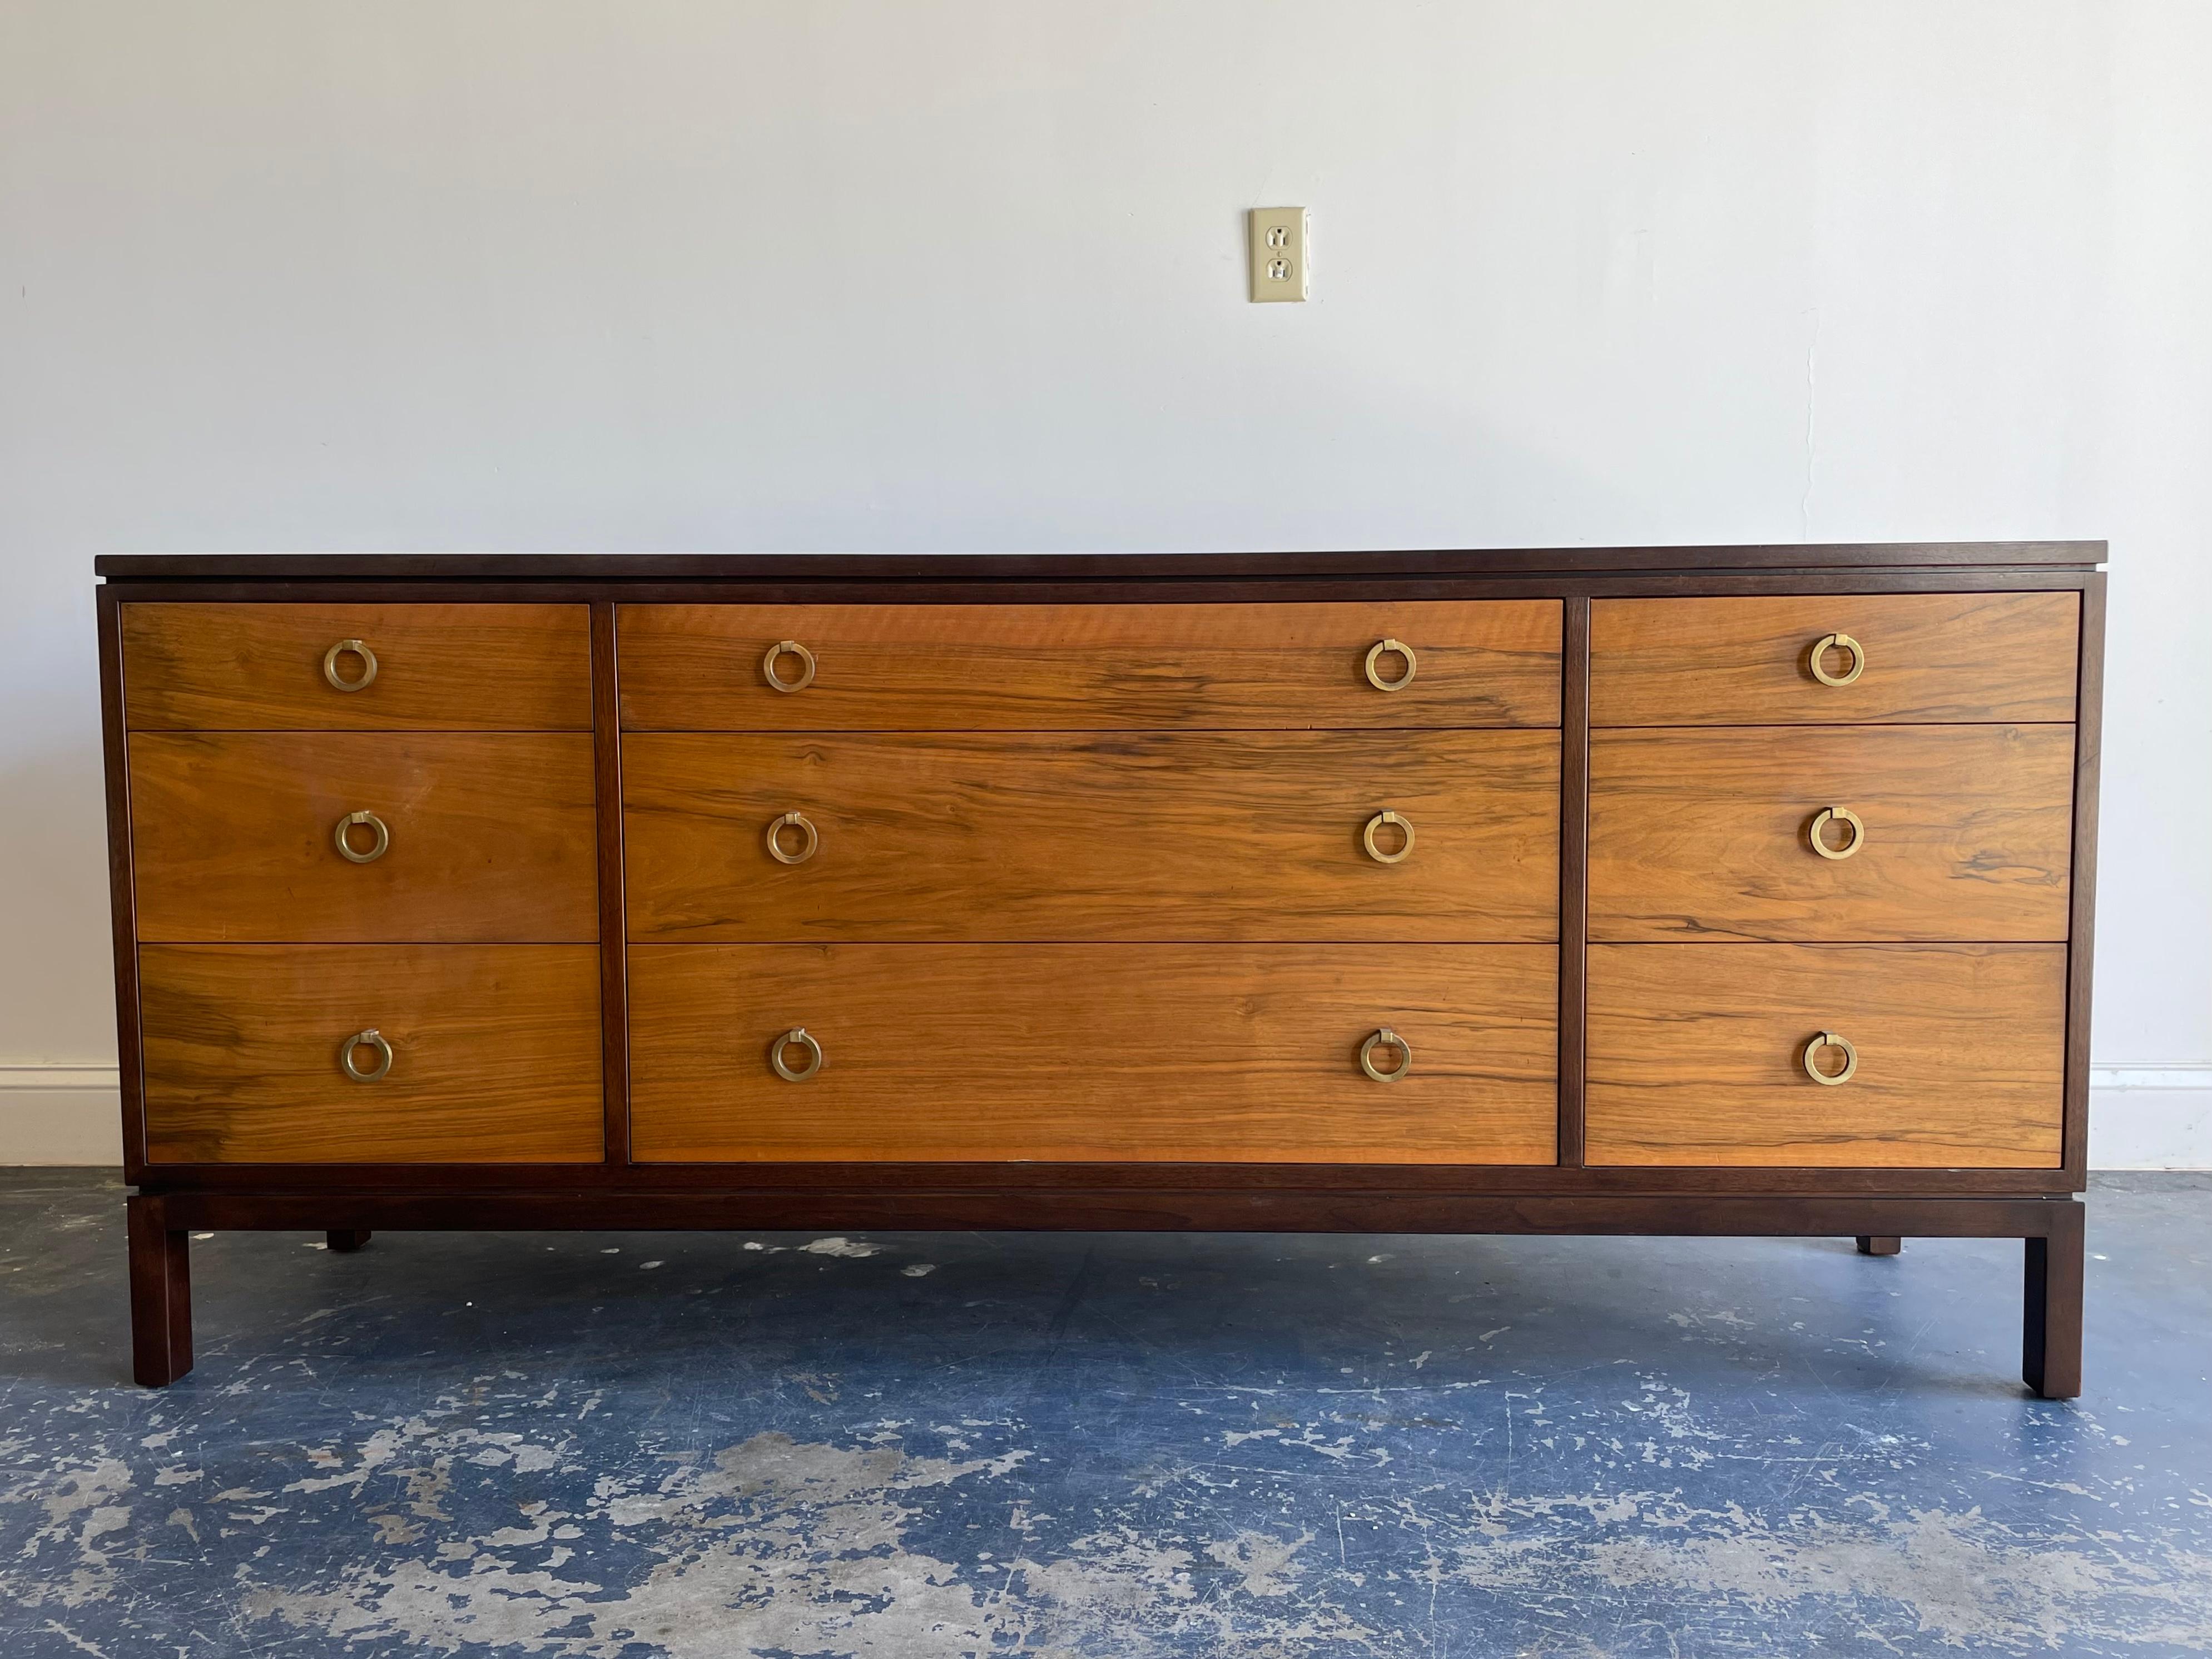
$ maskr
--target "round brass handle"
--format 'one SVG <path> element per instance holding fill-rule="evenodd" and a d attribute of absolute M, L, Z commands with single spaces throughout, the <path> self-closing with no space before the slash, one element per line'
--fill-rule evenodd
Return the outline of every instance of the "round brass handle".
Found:
<path fill-rule="evenodd" d="M 367 1083 L 380 1080 L 390 1072 L 393 1060 L 393 1047 L 375 1028 L 369 1028 L 356 1033 L 343 1041 L 339 1048 L 339 1062 L 346 1075 L 354 1080 Z M 356 1050 L 369 1047 L 376 1051 L 379 1059 L 374 1069 L 365 1071 L 358 1067 L 355 1060 Z"/>
<path fill-rule="evenodd" d="M 1367 854 L 1376 862 L 1387 865 L 1401 862 L 1411 854 L 1415 842 L 1415 831 L 1411 821 L 1395 811 L 1386 810 L 1376 814 L 1366 822 L 1362 833 L 1362 842 Z M 1376 835 L 1380 829 L 1395 824 L 1403 831 L 1403 843 L 1396 853 L 1384 853 L 1378 845 Z"/>
<path fill-rule="evenodd" d="M 1808 828 L 1809 844 L 1815 854 L 1827 860 L 1839 860 L 1850 858 L 1861 849 L 1867 839 L 1863 822 L 1846 807 L 1832 806 L 1824 809 L 1813 818 Z M 1840 847 L 1830 847 L 1824 838 L 1824 832 L 1831 823 L 1840 823 L 1848 827 L 1850 837 Z"/>
<path fill-rule="evenodd" d="M 814 855 L 820 843 L 820 836 L 816 827 L 803 813 L 795 811 L 787 812 L 771 822 L 768 827 L 765 837 L 767 850 L 773 858 L 784 865 L 796 865 L 805 862 Z M 781 834 L 787 827 L 801 831 L 803 844 L 798 852 L 787 851 L 781 842 Z"/>
<path fill-rule="evenodd" d="M 776 1037 L 769 1048 L 769 1058 L 772 1068 L 780 1078 L 794 1083 L 805 1081 L 816 1074 L 823 1064 L 823 1054 L 820 1043 L 802 1027 L 795 1027 Z M 795 1070 L 787 1066 L 783 1057 L 783 1050 L 788 1046 L 799 1046 L 807 1050 L 809 1057 L 804 1069 Z"/>
<path fill-rule="evenodd" d="M 368 687 L 377 678 L 379 665 L 374 652 L 360 639 L 343 639 L 330 647 L 323 659 L 323 674 L 327 683 L 340 692 L 357 692 Z M 339 658 L 347 653 L 357 656 L 363 665 L 358 678 L 347 679 L 339 672 Z"/>
<path fill-rule="evenodd" d="M 1802 1066 L 1812 1081 L 1834 1087 L 1849 1082 L 1855 1074 L 1858 1058 L 1855 1046 L 1841 1035 L 1832 1031 L 1820 1031 L 1807 1042 L 1802 1057 Z M 1844 1055 L 1844 1062 L 1841 1071 L 1832 1073 L 1822 1072 L 1815 1059 L 1822 1049 L 1831 1048 L 1839 1051 Z"/>
<path fill-rule="evenodd" d="M 1847 686 L 1857 680 L 1865 669 L 1867 659 L 1864 647 L 1849 634 L 1832 633 L 1815 641 L 1809 649 L 1808 667 L 1813 677 L 1821 684 L 1833 687 Z M 1848 653 L 1850 658 L 1849 672 L 1840 675 L 1832 675 L 1825 669 L 1823 659 L 1830 649 L 1840 649 Z"/>
<path fill-rule="evenodd" d="M 1361 1046 L 1358 1057 L 1361 1068 L 1369 1078 L 1382 1083 L 1394 1083 L 1404 1078 L 1411 1072 L 1412 1049 L 1407 1040 L 1389 1028 L 1377 1029 Z M 1374 1061 L 1375 1050 L 1385 1047 L 1395 1047 L 1402 1054 L 1402 1060 L 1395 1070 L 1386 1072 L 1377 1068 Z"/>
<path fill-rule="evenodd" d="M 1411 684 L 1418 672 L 1417 656 L 1412 647 L 1395 639 L 1386 638 L 1378 641 L 1367 651 L 1364 661 L 1364 672 L 1369 682 L 1378 690 L 1387 692 L 1395 692 Z M 1403 656 L 1406 672 L 1395 680 L 1385 680 L 1377 670 L 1378 659 L 1388 653 Z"/>
<path fill-rule="evenodd" d="M 802 644 L 793 640 L 784 640 L 769 647 L 763 658 L 763 672 L 769 685 L 780 692 L 794 693 L 811 684 L 814 679 L 817 664 L 814 655 Z M 802 672 L 795 680 L 787 680 L 780 676 L 777 667 L 778 660 L 786 654 L 796 657 L 802 665 Z"/>
<path fill-rule="evenodd" d="M 357 811 L 346 815 L 338 821 L 334 832 L 335 847 L 343 858 L 356 864 L 368 864 L 381 857 L 389 848 L 391 838 L 388 827 L 376 814 L 367 811 Z M 374 845 L 366 852 L 357 851 L 349 840 L 349 830 L 356 826 L 367 826 L 374 834 Z"/>

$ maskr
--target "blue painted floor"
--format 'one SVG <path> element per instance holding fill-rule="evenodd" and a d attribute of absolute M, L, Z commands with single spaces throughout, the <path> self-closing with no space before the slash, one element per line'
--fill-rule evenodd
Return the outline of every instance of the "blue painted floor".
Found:
<path fill-rule="evenodd" d="M 388 1235 L 343 1257 L 296 1235 L 223 1235 L 194 1245 L 199 1368 L 167 1393 L 129 1385 L 119 1189 L 92 1174 L 23 1170 L 0 1176 L 0 1653 L 10 1659 L 239 1655 L 868 1656 L 1396 1656 L 2202 1655 L 2212 1638 L 2212 1177 L 2108 1177 L 2091 1194 L 2087 1395 L 2072 1405 L 2034 1401 L 2018 1386 L 2018 1243 L 1913 1241 L 1899 1259 L 1857 1258 L 1849 1241 L 1675 1241 L 1132 1236 Z"/>

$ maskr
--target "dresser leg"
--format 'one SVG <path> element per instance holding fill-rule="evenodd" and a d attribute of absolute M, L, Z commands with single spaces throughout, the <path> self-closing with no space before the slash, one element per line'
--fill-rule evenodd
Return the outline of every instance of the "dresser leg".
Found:
<path fill-rule="evenodd" d="M 187 1232 L 167 1226 L 164 1206 L 158 1197 L 134 1196 L 125 1201 L 131 1296 L 134 1379 L 147 1388 L 165 1386 L 187 1373 L 193 1365 Z"/>
<path fill-rule="evenodd" d="M 332 1252 L 349 1253 L 358 1250 L 368 1243 L 374 1235 L 368 1230 L 346 1230 L 326 1231 L 327 1248 Z"/>
<path fill-rule="evenodd" d="M 2029 1389 L 2045 1399 L 2071 1399 L 2080 1395 L 2084 1276 L 2084 1241 L 2081 1207 L 2076 1203 L 2053 1205 L 2064 1217 L 2047 1237 L 2028 1237 L 2025 1242 L 2023 1377 Z"/>
<path fill-rule="evenodd" d="M 1901 1252 L 1901 1238 L 1859 1236 L 1856 1238 L 1857 1253 L 1863 1255 L 1876 1256 L 1897 1255 Z"/>

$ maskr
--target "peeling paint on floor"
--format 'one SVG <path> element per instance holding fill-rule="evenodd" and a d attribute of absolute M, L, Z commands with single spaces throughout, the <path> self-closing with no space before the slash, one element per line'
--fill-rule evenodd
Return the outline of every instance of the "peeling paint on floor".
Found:
<path fill-rule="evenodd" d="M 166 1393 L 128 1385 L 118 1189 L 94 1176 L 33 1171 L 0 1176 L 0 1654 L 69 1656 L 551 1655 L 580 1659 L 1194 1656 L 1680 1659 L 1687 1655 L 2187 1655 L 2212 1649 L 2212 1179 L 2126 1177 L 2093 1192 L 2087 1395 L 2071 1405 L 2029 1399 L 2016 1383 L 2018 1243 L 1914 1241 L 1898 1259 L 1857 1258 L 1850 1242 L 1121 1236 L 381 1235 L 359 1255 L 301 1252 L 298 1237 L 222 1235 L 195 1243 L 199 1369 Z"/>

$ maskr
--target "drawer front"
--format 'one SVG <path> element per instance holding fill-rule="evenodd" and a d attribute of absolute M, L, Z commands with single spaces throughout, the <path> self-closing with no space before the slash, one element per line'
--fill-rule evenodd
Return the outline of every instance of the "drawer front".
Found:
<path fill-rule="evenodd" d="M 1556 599 L 1393 604 L 755 605 L 623 605 L 619 612 L 623 725 L 647 730 L 1089 730 L 1161 727 L 1280 729 L 1555 726 L 1559 722 L 1562 607 Z M 1370 682 L 1369 653 L 1387 639 L 1411 647 L 1412 656 L 1379 653 Z M 773 686 L 765 653 L 787 640 L 805 650 L 776 656 Z"/>
<path fill-rule="evenodd" d="M 592 724 L 588 609 L 583 605 L 137 603 L 121 607 L 125 721 L 134 730 L 590 730 Z M 368 656 L 349 648 L 330 657 L 339 641 L 357 641 Z"/>
<path fill-rule="evenodd" d="M 1938 727 L 1652 729 L 1599 731 L 1591 741 L 1589 929 L 1593 939 L 1628 941 L 1717 938 L 1779 940 L 2062 940 L 2068 935 L 2074 728 L 2063 726 Z"/>
<path fill-rule="evenodd" d="M 624 742 L 625 841 L 631 938 L 702 941 L 1223 939 L 1552 941 L 1557 939 L 1559 736 L 1552 732 L 1390 732 L 1387 733 L 635 735 Z M 770 853 L 767 830 L 795 811 L 804 821 L 778 830 L 781 860 Z"/>
<path fill-rule="evenodd" d="M 592 739 L 588 733 L 441 734 L 377 733 L 140 733 L 129 738 L 138 937 L 147 941 L 592 941 L 598 936 Z M 344 830 L 350 858 L 338 849 L 339 824 L 359 812 L 371 817 Z"/>
<path fill-rule="evenodd" d="M 1540 946 L 874 945 L 646 945 L 630 951 L 633 1156 L 641 1162 L 867 1160 L 1540 1164 L 1555 1160 L 1556 951 Z M 1386 1026 L 1412 1046 L 1410 1074 L 1378 1083 L 1360 1069 L 1363 1042 Z M 790 1082 L 771 1070 L 771 1045 L 796 1026 L 819 1042 L 820 1070 Z M 803 1073 L 811 1056 L 796 1047 L 779 1048 L 787 1069 Z M 1398 1051 L 1379 1045 L 1370 1058 L 1378 1070 L 1394 1070 Z"/>
<path fill-rule="evenodd" d="M 2060 1165 L 2066 948 L 2058 945 L 1847 945 L 1686 944 L 1593 945 L 1589 954 L 1587 1159 L 1590 1165 L 2051 1168 Z M 1842 1036 L 1856 1052 L 1856 1071 L 1843 1083 L 1816 1083 L 1806 1072 L 1807 1045 L 1825 1033 Z M 1825 1073 L 1844 1070 L 1845 1050 L 1824 1045 L 1813 1058 Z"/>
<path fill-rule="evenodd" d="M 1592 607 L 1591 720 L 1597 726 L 1778 725 L 1843 723 L 2069 722 L 2075 717 L 2079 601 L 2072 592 L 1598 599 Z M 1814 673 L 1814 647 L 1833 635 L 1857 641 L 1858 652 L 1832 646 L 1820 653 L 1820 672 L 1844 684 L 1826 684 Z"/>
<path fill-rule="evenodd" d="M 604 1146 L 598 952 L 591 947 L 567 945 L 267 946 L 148 945 L 139 951 L 149 1157 L 155 1163 L 598 1163 Z M 342 1067 L 341 1043 L 369 1029 L 390 1044 L 389 1071 L 357 1081 Z M 367 1043 L 349 1051 L 356 1071 L 376 1073 L 382 1052 Z"/>

